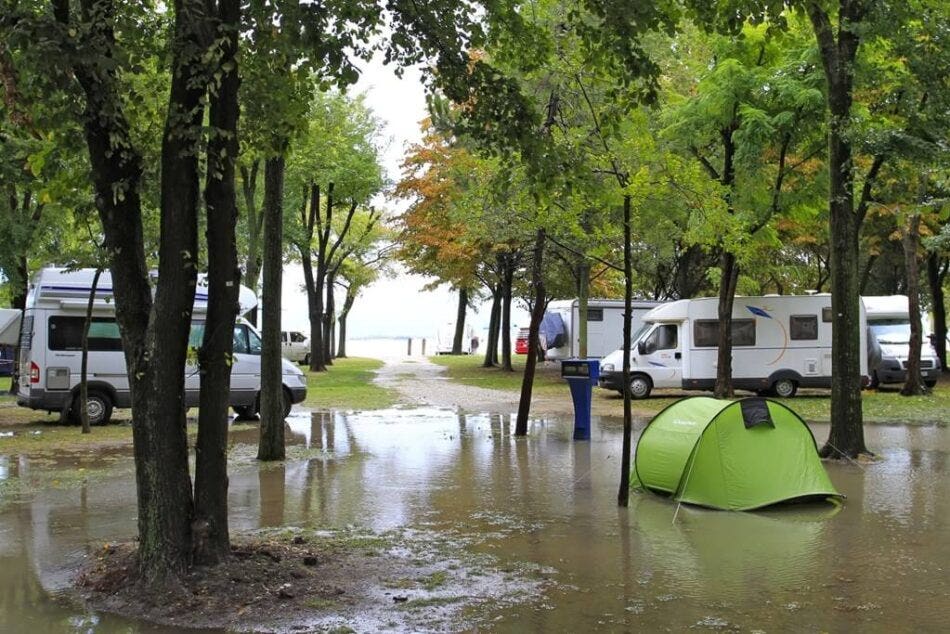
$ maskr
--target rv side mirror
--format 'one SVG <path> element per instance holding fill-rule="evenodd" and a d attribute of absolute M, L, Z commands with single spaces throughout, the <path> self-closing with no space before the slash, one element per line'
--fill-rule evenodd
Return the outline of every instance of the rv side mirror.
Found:
<path fill-rule="evenodd" d="M 641 341 L 637 343 L 637 350 L 639 354 L 643 355 L 647 354 L 645 342 Z"/>

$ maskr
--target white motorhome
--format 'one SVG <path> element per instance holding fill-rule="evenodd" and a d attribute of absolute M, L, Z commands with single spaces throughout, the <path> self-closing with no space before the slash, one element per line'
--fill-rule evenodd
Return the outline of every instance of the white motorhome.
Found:
<path fill-rule="evenodd" d="M 869 335 L 875 338 L 880 348 L 880 358 L 875 367 L 870 368 L 872 386 L 889 383 L 903 383 L 906 379 L 908 358 L 910 353 L 910 318 L 908 297 L 904 295 L 868 296 L 863 298 L 866 309 Z M 929 388 L 936 385 L 941 370 L 939 360 L 933 347 L 927 343 L 926 330 L 922 324 L 922 341 L 920 361 L 922 379 Z"/>
<path fill-rule="evenodd" d="M 578 299 L 553 301 L 549 303 L 542 326 L 542 332 L 546 349 L 545 358 L 549 360 L 556 360 L 579 357 L 580 353 L 580 304 Z M 624 300 L 602 299 L 589 299 L 587 305 L 587 358 L 602 358 L 622 345 L 623 329 Z M 642 318 L 652 309 L 662 303 L 657 301 L 633 300 L 632 305 L 632 333 L 642 325 Z"/>
<path fill-rule="evenodd" d="M 832 355 L 831 297 L 827 294 L 798 296 L 736 297 L 733 310 L 732 335 L 733 341 L 732 372 L 734 388 L 787 397 L 793 396 L 799 387 L 831 387 Z M 645 314 L 642 328 L 632 339 L 630 393 L 633 398 L 646 398 L 654 388 L 672 388 L 710 390 L 714 388 L 717 370 L 718 340 L 718 297 L 674 301 L 660 306 Z M 622 349 L 607 356 L 601 364 L 600 388 L 622 391 Z M 860 312 L 861 352 L 861 374 L 867 376 L 866 318 L 862 303 Z"/>
<path fill-rule="evenodd" d="M 45 268 L 37 273 L 30 287 L 20 331 L 19 376 L 17 404 L 31 409 L 61 412 L 65 417 L 76 418 L 81 368 L 81 340 L 94 271 L 90 269 L 71 271 L 58 268 Z M 103 271 L 96 288 L 88 344 L 88 408 L 91 423 L 102 424 L 108 421 L 114 407 L 125 408 L 132 406 L 125 360 L 117 322 L 110 274 Z M 249 324 L 240 319 L 234 329 L 234 351 L 231 375 L 230 404 L 240 417 L 254 416 L 259 408 L 261 342 L 259 333 Z M 295 365 L 283 360 L 284 413 L 289 413 L 292 404 L 301 402 L 306 397 L 306 377 Z M 207 303 L 206 282 L 200 277 L 194 304 L 189 346 L 201 346 Z M 196 366 L 187 366 L 185 381 L 186 407 L 198 406 L 200 379 Z M 252 290 L 241 287 L 241 312 L 249 311 L 257 302 Z"/>

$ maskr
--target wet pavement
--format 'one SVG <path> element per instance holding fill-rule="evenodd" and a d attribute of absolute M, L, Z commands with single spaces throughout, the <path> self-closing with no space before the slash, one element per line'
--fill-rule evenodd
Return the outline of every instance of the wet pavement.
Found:
<path fill-rule="evenodd" d="M 591 442 L 571 441 L 571 421 L 554 418 L 532 421 L 528 438 L 513 438 L 513 415 L 459 414 L 450 409 L 414 408 L 366 412 L 295 412 L 288 423 L 295 446 L 285 464 L 260 468 L 253 459 L 254 428 L 234 432 L 230 489 L 232 531 L 283 526 L 326 528 L 358 527 L 373 531 L 412 530 L 457 536 L 459 547 L 476 556 L 489 555 L 500 569 L 534 570 L 548 581 L 536 594 L 513 602 L 484 602 L 441 629 L 464 630 L 472 626 L 499 632 L 708 630 L 747 631 L 945 631 L 950 617 L 950 432 L 947 427 L 867 426 L 867 445 L 881 455 L 880 463 L 827 465 L 833 483 L 848 499 L 839 507 L 828 504 L 785 507 L 759 513 L 730 513 L 677 505 L 649 494 L 632 494 L 629 509 L 617 508 L 622 423 L 616 418 L 595 418 Z M 130 457 L 87 469 L 82 477 L 61 476 L 62 466 L 3 454 L 0 440 L 0 631 L 61 631 L 68 632 L 163 631 L 69 607 L 49 597 L 68 586 L 78 564 L 103 543 L 135 535 L 135 501 Z M 816 438 L 826 438 L 827 427 L 815 425 Z"/>

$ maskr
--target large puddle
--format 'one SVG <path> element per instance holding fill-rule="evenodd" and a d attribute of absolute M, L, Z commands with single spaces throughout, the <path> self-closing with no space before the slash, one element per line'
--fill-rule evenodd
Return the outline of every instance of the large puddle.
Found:
<path fill-rule="evenodd" d="M 761 513 L 728 513 L 676 505 L 651 495 L 633 494 L 629 509 L 615 505 L 620 466 L 621 421 L 595 418 L 591 442 L 571 441 L 570 420 L 533 421 L 527 439 L 513 438 L 513 418 L 497 415 L 462 415 L 436 408 L 369 412 L 295 414 L 289 421 L 297 459 L 260 469 L 252 458 L 253 429 L 237 433 L 231 472 L 230 501 L 233 531 L 280 526 L 419 530 L 457 534 L 466 548 L 523 569 L 535 566 L 554 582 L 530 600 L 481 608 L 480 628 L 501 632 L 678 630 L 801 631 L 945 631 L 950 615 L 950 431 L 945 427 L 868 426 L 867 443 L 884 458 L 876 464 L 828 464 L 833 483 L 848 497 L 843 505 L 792 506 Z M 63 466 L 0 455 L 0 486 L 28 488 L 0 503 L 0 631 L 153 631 L 148 627 L 74 610 L 48 597 L 67 585 L 78 562 L 103 543 L 132 537 L 136 528 L 131 459 L 118 460 L 95 475 L 62 483 L 48 473 Z M 827 427 L 812 426 L 819 440 L 827 436 Z"/>

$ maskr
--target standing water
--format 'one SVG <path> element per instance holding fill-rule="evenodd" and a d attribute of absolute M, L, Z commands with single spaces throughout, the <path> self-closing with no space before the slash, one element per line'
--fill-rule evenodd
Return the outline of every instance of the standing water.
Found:
<path fill-rule="evenodd" d="M 242 443 L 254 444 L 253 431 L 236 434 L 229 498 L 234 532 L 274 526 L 361 527 L 377 531 L 405 528 L 455 534 L 467 550 L 489 555 L 501 566 L 535 571 L 550 582 L 531 600 L 480 608 L 479 628 L 502 632 L 706 630 L 769 631 L 944 631 L 950 616 L 950 431 L 944 427 L 868 426 L 867 441 L 883 458 L 875 464 L 827 464 L 833 483 L 848 499 L 840 506 L 825 504 L 787 506 L 757 513 L 733 513 L 682 506 L 651 494 L 633 493 L 628 509 L 615 505 L 620 465 L 621 421 L 611 418 L 594 419 L 591 441 L 572 441 L 570 420 L 534 420 L 527 438 L 515 438 L 513 417 L 498 414 L 466 415 L 449 410 L 428 408 L 346 413 L 296 413 L 289 420 L 293 441 L 310 447 L 304 458 L 262 470 L 251 460 L 242 460 Z M 65 466 L 0 455 L 0 487 L 34 488 L 12 499 L 0 497 L 0 631 L 151 631 L 145 626 L 84 613 L 51 601 L 46 595 L 66 587 L 79 562 L 104 542 L 129 538 L 136 530 L 131 458 L 123 456 L 99 474 L 66 486 L 43 475 Z M 828 428 L 815 426 L 816 438 L 826 438 Z M 472 627 L 463 617 L 452 630 Z"/>

